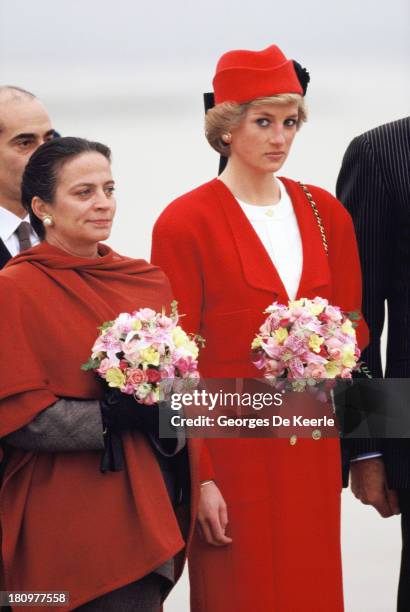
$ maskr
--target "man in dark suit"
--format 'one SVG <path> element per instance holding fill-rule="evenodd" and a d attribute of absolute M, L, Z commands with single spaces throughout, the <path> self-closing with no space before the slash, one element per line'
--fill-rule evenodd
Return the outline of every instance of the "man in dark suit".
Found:
<path fill-rule="evenodd" d="M 52 127 L 47 111 L 39 100 L 32 94 L 20 88 L 13 86 L 0 86 L 0 269 L 14 255 L 36 243 L 38 239 L 31 227 L 26 212 L 20 202 L 20 187 L 23 170 L 31 154 L 44 142 L 54 137 L 55 133 Z"/>
<path fill-rule="evenodd" d="M 397 398 L 394 408 L 388 400 L 384 408 L 386 416 L 400 404 L 403 410 L 410 410 L 410 116 L 400 120 L 383 125 L 355 138 L 346 151 L 337 183 L 337 195 L 351 214 L 354 221 L 360 250 L 363 276 L 363 312 L 371 333 L 370 345 L 362 356 L 375 378 L 383 378 L 380 341 L 385 319 L 385 303 L 388 308 L 388 332 L 385 381 L 380 388 L 385 398 Z M 385 439 L 346 440 L 343 445 L 344 453 L 350 461 L 351 485 L 353 492 L 363 503 L 373 505 L 384 518 L 401 512 L 403 543 L 398 602 L 398 612 L 410 612 L 410 439 Z"/>
<path fill-rule="evenodd" d="M 12 86 L 0 86 L 0 270 L 11 257 L 37 243 L 38 238 L 31 226 L 26 212 L 21 203 L 20 189 L 22 176 L 26 163 L 33 152 L 44 142 L 55 136 L 47 111 L 38 99 L 32 94 L 18 87 Z M 0 447 L 0 481 L 4 464 L 2 460 L 3 452 Z M 10 611 L 9 607 L 0 605 L 1 610 Z M 1 586 L 1 570 L 0 572 L 0 588 Z"/>

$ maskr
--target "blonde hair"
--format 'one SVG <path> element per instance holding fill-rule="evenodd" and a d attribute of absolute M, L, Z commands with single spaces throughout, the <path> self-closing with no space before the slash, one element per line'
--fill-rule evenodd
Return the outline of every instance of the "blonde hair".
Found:
<path fill-rule="evenodd" d="M 219 153 L 228 157 L 230 154 L 230 145 L 223 141 L 222 135 L 231 132 L 240 125 L 247 111 L 250 107 L 259 106 L 265 104 L 273 104 L 282 105 L 292 103 L 297 103 L 298 107 L 298 112 L 297 129 L 300 128 L 303 122 L 307 121 L 307 110 L 304 98 L 300 95 L 291 93 L 258 98 L 247 103 L 223 102 L 210 109 L 206 114 L 205 121 L 205 135 L 210 145 Z"/>

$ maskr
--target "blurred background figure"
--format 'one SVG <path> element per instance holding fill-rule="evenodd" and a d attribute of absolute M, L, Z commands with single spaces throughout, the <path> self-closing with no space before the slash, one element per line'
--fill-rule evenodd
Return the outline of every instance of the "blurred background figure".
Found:
<path fill-rule="evenodd" d="M 54 137 L 54 132 L 47 111 L 41 102 L 31 93 L 21 88 L 14 86 L 0 86 L 0 269 L 13 256 L 26 249 L 38 243 L 38 237 L 30 224 L 27 212 L 23 207 L 21 201 L 21 180 L 24 168 L 31 154 L 44 142 Z"/>
<path fill-rule="evenodd" d="M 10 258 L 38 243 L 38 236 L 31 226 L 28 214 L 21 202 L 21 181 L 24 168 L 31 154 L 44 142 L 52 138 L 54 133 L 47 111 L 39 100 L 31 93 L 19 87 L 13 86 L 0 86 L 0 270 Z M 0 483 L 4 467 L 3 456 L 4 452 L 0 444 Z"/>

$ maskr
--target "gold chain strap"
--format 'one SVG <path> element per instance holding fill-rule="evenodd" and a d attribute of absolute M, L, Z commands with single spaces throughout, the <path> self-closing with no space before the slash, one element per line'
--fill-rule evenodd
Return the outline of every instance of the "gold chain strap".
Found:
<path fill-rule="evenodd" d="M 307 198 L 315 216 L 321 235 L 323 246 L 327 256 L 328 254 L 328 244 L 326 235 L 324 227 L 319 212 L 315 203 L 312 195 L 309 191 L 306 185 L 300 182 L 299 183 Z"/>

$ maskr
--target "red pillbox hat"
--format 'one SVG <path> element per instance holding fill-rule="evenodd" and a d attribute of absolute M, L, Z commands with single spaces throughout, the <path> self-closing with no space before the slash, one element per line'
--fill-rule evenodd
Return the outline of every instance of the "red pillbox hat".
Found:
<path fill-rule="evenodd" d="M 287 59 L 277 45 L 272 45 L 262 51 L 235 50 L 227 52 L 219 59 L 213 81 L 215 104 L 227 101 L 242 103 L 261 97 L 266 97 L 279 94 L 290 93 L 305 94 L 296 73 L 293 61 Z"/>

